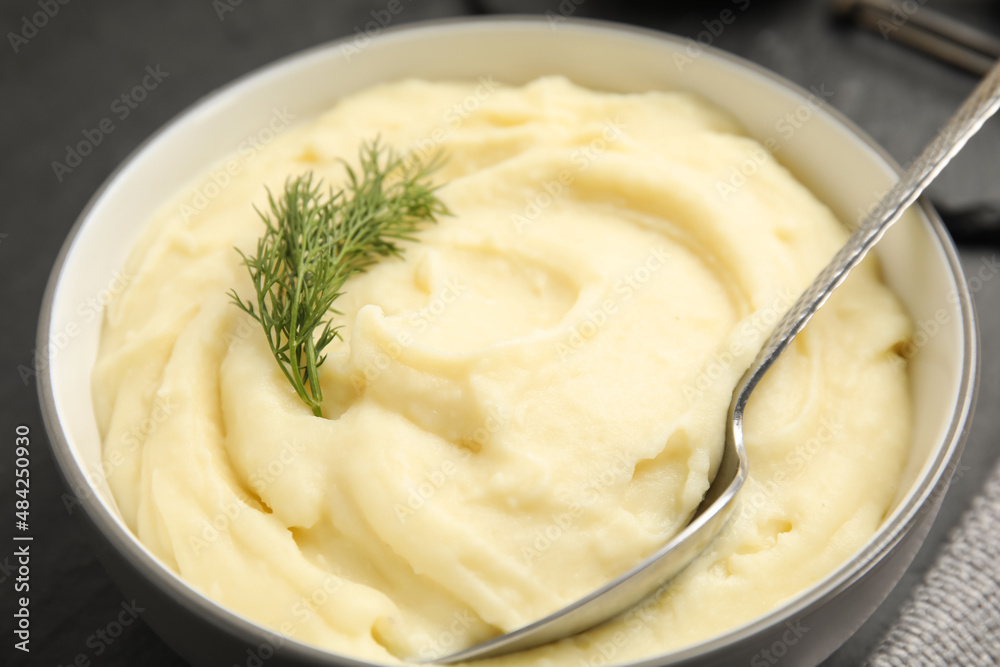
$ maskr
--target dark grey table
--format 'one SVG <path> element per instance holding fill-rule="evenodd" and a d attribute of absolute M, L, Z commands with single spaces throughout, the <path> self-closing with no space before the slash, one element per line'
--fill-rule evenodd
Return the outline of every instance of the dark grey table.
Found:
<path fill-rule="evenodd" d="M 96 633 L 116 618 L 124 601 L 95 558 L 78 522 L 60 502 L 61 483 L 46 445 L 31 372 L 36 324 L 45 282 L 64 237 L 88 199 L 121 160 L 158 127 L 211 90 L 279 57 L 349 34 L 387 4 L 385 0 L 262 2 L 225 0 L 173 3 L 52 0 L 5 0 L 0 7 L 0 160 L 0 421 L 0 664 L 68 665 L 81 660 L 100 666 L 179 666 L 185 663 L 139 621 L 109 642 Z M 632 0 L 575 0 L 573 15 L 622 21 L 694 37 L 726 7 L 746 7 L 713 41 L 714 46 L 737 53 L 807 87 L 820 85 L 834 92 L 829 102 L 859 124 L 903 163 L 916 153 L 974 85 L 974 77 L 867 33 L 833 23 L 824 0 L 726 0 L 666 3 Z M 1000 414 L 1000 280 L 986 280 L 974 292 L 982 327 L 983 357 L 979 405 L 960 469 L 929 540 L 897 591 L 853 638 L 824 664 L 829 667 L 858 664 L 890 622 L 995 463 Z M 31 467 L 31 652 L 29 658 L 13 650 L 12 617 L 15 574 L 10 570 L 15 425 L 28 424 L 34 439 Z M 939 180 L 932 191 L 935 201 L 950 207 L 1000 202 L 1000 122 L 993 120 Z M 65 147 L 96 127 L 118 98 L 142 79 L 147 65 L 166 74 L 144 101 L 131 108 L 117 107 L 115 127 L 73 171 L 56 173 L 51 163 L 65 161 Z M 449 0 L 406 0 L 394 24 L 491 11 L 519 5 L 534 12 L 559 11 L 559 1 Z M 987 0 L 927 1 L 929 5 L 1000 35 L 1000 4 Z M 970 276 L 998 251 L 991 247 L 965 247 L 961 253 Z"/>

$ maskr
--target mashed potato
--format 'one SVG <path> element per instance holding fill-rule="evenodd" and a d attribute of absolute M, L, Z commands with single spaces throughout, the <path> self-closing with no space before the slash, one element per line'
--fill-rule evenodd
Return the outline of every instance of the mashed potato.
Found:
<path fill-rule="evenodd" d="M 691 517 L 719 463 L 727 408 L 734 386 L 777 319 L 847 237 L 835 217 L 770 157 L 740 188 L 724 187 L 735 166 L 763 150 L 724 113 L 685 93 L 602 94 L 549 77 L 515 89 L 487 79 L 467 84 L 405 81 L 360 92 L 313 121 L 297 125 L 241 164 L 228 184 L 184 193 L 152 222 L 125 267 L 133 280 L 108 312 L 92 385 L 109 481 L 124 520 L 153 553 L 205 595 L 280 635 L 383 664 L 444 654 L 523 625 L 595 589 L 657 549 Z M 642 658 L 701 641 L 758 617 L 822 579 L 867 542 L 890 507 L 906 457 L 911 419 L 905 365 L 894 362 L 910 323 L 870 260 L 858 268 L 764 380 L 745 417 L 751 472 L 734 522 L 663 594 L 609 625 L 569 640 L 495 661 L 539 665 L 606 664 Z M 332 185 L 344 181 L 341 158 L 356 160 L 358 145 L 375 137 L 419 159 L 444 151 L 440 196 L 454 214 L 421 232 L 402 259 L 389 259 L 350 281 L 337 306 L 343 328 L 321 370 L 324 418 L 316 418 L 294 393 L 270 353 L 259 326 L 229 302 L 227 289 L 251 297 L 253 288 L 234 246 L 252 253 L 263 226 L 252 206 L 266 207 L 266 187 L 279 192 L 286 178 L 310 170 Z"/>

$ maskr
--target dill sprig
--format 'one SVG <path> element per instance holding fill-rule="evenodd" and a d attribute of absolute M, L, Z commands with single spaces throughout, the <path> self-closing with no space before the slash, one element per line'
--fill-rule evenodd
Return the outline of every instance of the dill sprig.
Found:
<path fill-rule="evenodd" d="M 248 256 L 238 249 L 249 272 L 256 292 L 256 305 L 243 301 L 233 289 L 229 293 L 234 303 L 261 324 L 272 352 L 283 373 L 315 416 L 321 416 L 322 392 L 317 371 L 326 358 L 322 350 L 340 334 L 330 314 L 342 314 L 332 307 L 350 276 L 363 272 L 383 257 L 402 255 L 401 241 L 411 241 L 423 222 L 432 222 L 449 211 L 437 197 L 429 176 L 441 165 L 437 157 L 427 162 L 404 160 L 375 140 L 360 147 L 360 168 L 357 172 L 345 163 L 348 183 L 341 191 L 323 191 L 321 182 L 314 182 L 312 172 L 288 180 L 279 200 L 268 190 L 269 213 L 257 211 L 267 227 L 258 242 L 256 255 Z"/>

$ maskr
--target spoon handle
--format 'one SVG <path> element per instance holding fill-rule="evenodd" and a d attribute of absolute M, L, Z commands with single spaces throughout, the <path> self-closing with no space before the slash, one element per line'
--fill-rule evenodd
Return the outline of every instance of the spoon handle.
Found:
<path fill-rule="evenodd" d="M 935 138 L 911 164 L 899 180 L 877 204 L 838 252 L 785 314 L 756 358 L 742 381 L 739 404 L 744 405 L 753 389 L 777 358 L 823 304 L 884 233 L 920 195 L 929 184 L 1000 106 L 1000 61 L 998 61 Z"/>

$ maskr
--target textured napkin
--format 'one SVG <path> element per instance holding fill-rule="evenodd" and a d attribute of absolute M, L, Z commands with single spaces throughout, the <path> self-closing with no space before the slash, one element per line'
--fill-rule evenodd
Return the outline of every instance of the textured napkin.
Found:
<path fill-rule="evenodd" d="M 985 666 L 1000 665 L 1000 467 L 996 467 L 989 477 L 982 492 L 977 496 L 957 527 L 951 534 L 934 563 L 901 611 L 900 616 L 869 656 L 866 667 Z"/>

